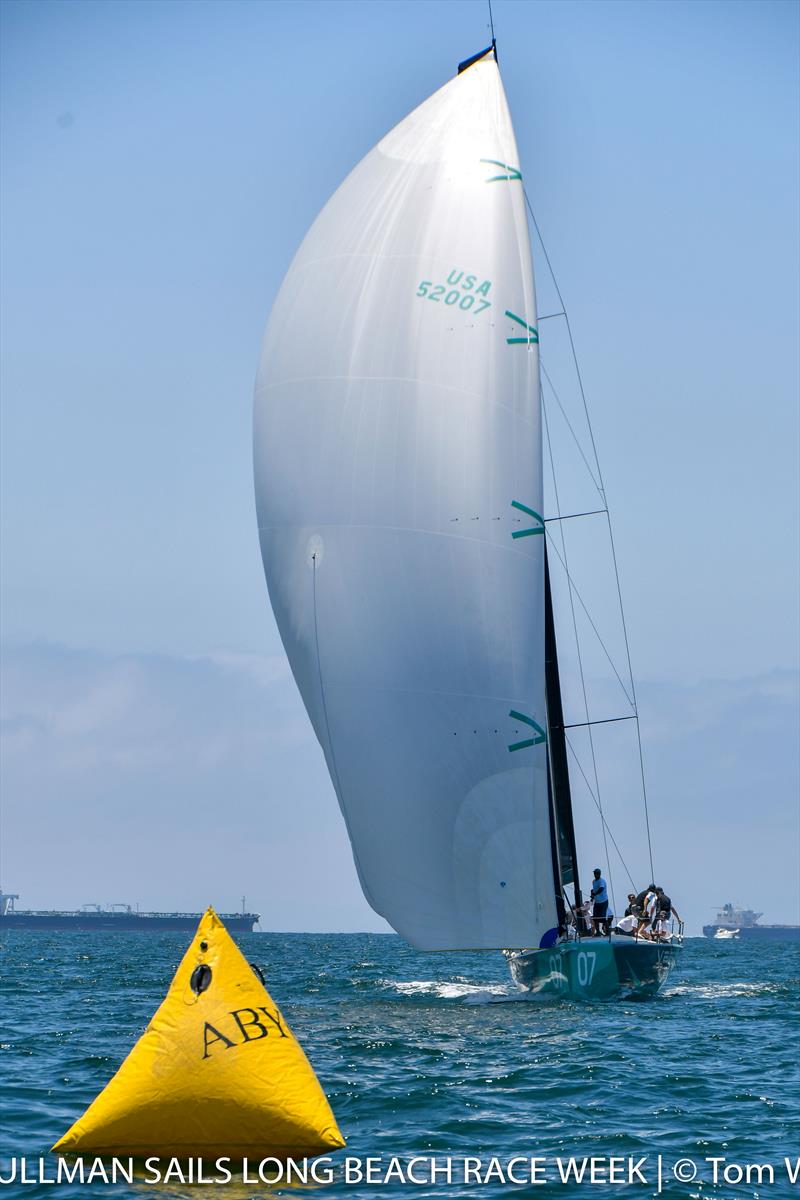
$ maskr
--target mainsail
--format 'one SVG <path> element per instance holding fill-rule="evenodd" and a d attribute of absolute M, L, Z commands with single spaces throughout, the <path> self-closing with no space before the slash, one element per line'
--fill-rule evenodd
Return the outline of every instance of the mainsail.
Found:
<path fill-rule="evenodd" d="M 430 97 L 387 135 L 348 176 L 309 230 L 282 285 L 267 326 L 256 387 L 254 449 L 258 524 L 271 601 L 291 667 L 321 745 L 348 829 L 362 888 L 371 906 L 411 943 L 428 950 L 531 946 L 556 922 L 548 792 L 544 648 L 544 536 L 537 322 L 529 240 L 517 147 L 496 60 L 489 52 Z"/>

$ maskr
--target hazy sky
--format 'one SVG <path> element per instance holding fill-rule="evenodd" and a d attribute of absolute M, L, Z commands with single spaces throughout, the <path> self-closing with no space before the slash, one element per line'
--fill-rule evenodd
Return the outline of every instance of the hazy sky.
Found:
<path fill-rule="evenodd" d="M 344 2 L 4 0 L 2 4 L 2 542 L 4 886 L 36 906 L 128 900 L 149 907 L 236 906 L 244 893 L 270 928 L 385 928 L 362 899 L 332 788 L 284 658 L 263 582 L 255 524 L 251 460 L 252 388 L 262 329 L 280 281 L 309 223 L 344 176 L 373 143 L 489 40 L 484 0 Z M 763 909 L 770 919 L 797 920 L 797 630 L 798 6 L 788 0 L 494 2 L 499 54 L 529 192 L 572 319 L 615 526 L 642 716 L 659 871 L 694 930 L 727 898 Z M 643 851 L 620 743 L 603 760 L 609 812 L 640 880 Z M 586 806 L 581 854 L 588 869 L 600 853 L 598 830 Z M 552 287 L 540 272 L 540 310 L 551 311 Z M 542 354 L 556 365 L 561 349 L 555 329 Z"/>

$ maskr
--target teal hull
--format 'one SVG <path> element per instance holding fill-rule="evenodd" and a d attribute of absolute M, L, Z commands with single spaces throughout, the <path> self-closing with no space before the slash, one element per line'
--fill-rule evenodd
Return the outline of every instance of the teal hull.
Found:
<path fill-rule="evenodd" d="M 533 993 L 572 999 L 604 999 L 620 996 L 653 996 L 662 987 L 674 966 L 681 948 L 680 942 L 664 943 L 648 942 L 628 937 L 618 936 L 561 943 L 549 949 L 507 953 L 512 978 L 518 986 Z"/>

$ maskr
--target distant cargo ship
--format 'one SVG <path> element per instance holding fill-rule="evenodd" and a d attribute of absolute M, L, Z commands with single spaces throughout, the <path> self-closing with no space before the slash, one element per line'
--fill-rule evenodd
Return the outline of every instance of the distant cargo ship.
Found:
<path fill-rule="evenodd" d="M 15 929 L 50 931 L 58 930 L 65 931 L 107 932 L 132 931 L 138 932 L 183 931 L 194 932 L 202 916 L 200 912 L 190 913 L 142 912 L 134 910 L 129 904 L 115 904 L 105 907 L 95 904 L 88 904 L 78 911 L 38 910 L 17 910 L 14 905 L 19 895 L 0 892 L 0 932 Z M 219 913 L 230 932 L 251 932 L 260 918 L 259 914 L 244 912 L 244 903 L 242 913 Z"/>
<path fill-rule="evenodd" d="M 758 921 L 763 914 L 747 909 L 742 909 L 729 903 L 724 905 L 717 914 L 715 923 L 703 926 L 703 935 L 709 938 L 772 941 L 789 940 L 800 940 L 800 925 L 759 925 Z"/>

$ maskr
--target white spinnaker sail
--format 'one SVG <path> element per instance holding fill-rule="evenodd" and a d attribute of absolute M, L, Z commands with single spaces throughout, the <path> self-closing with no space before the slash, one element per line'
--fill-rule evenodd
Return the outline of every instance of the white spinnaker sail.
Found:
<path fill-rule="evenodd" d="M 366 899 L 405 938 L 423 950 L 532 946 L 556 921 L 549 830 L 545 729 L 542 468 L 535 299 L 525 207 L 514 135 L 497 64 L 489 55 L 446 84 L 388 134 L 348 176 L 311 227 L 281 287 L 266 330 L 256 388 L 254 453 L 258 520 L 266 577 L 278 627 L 337 792 Z"/>

